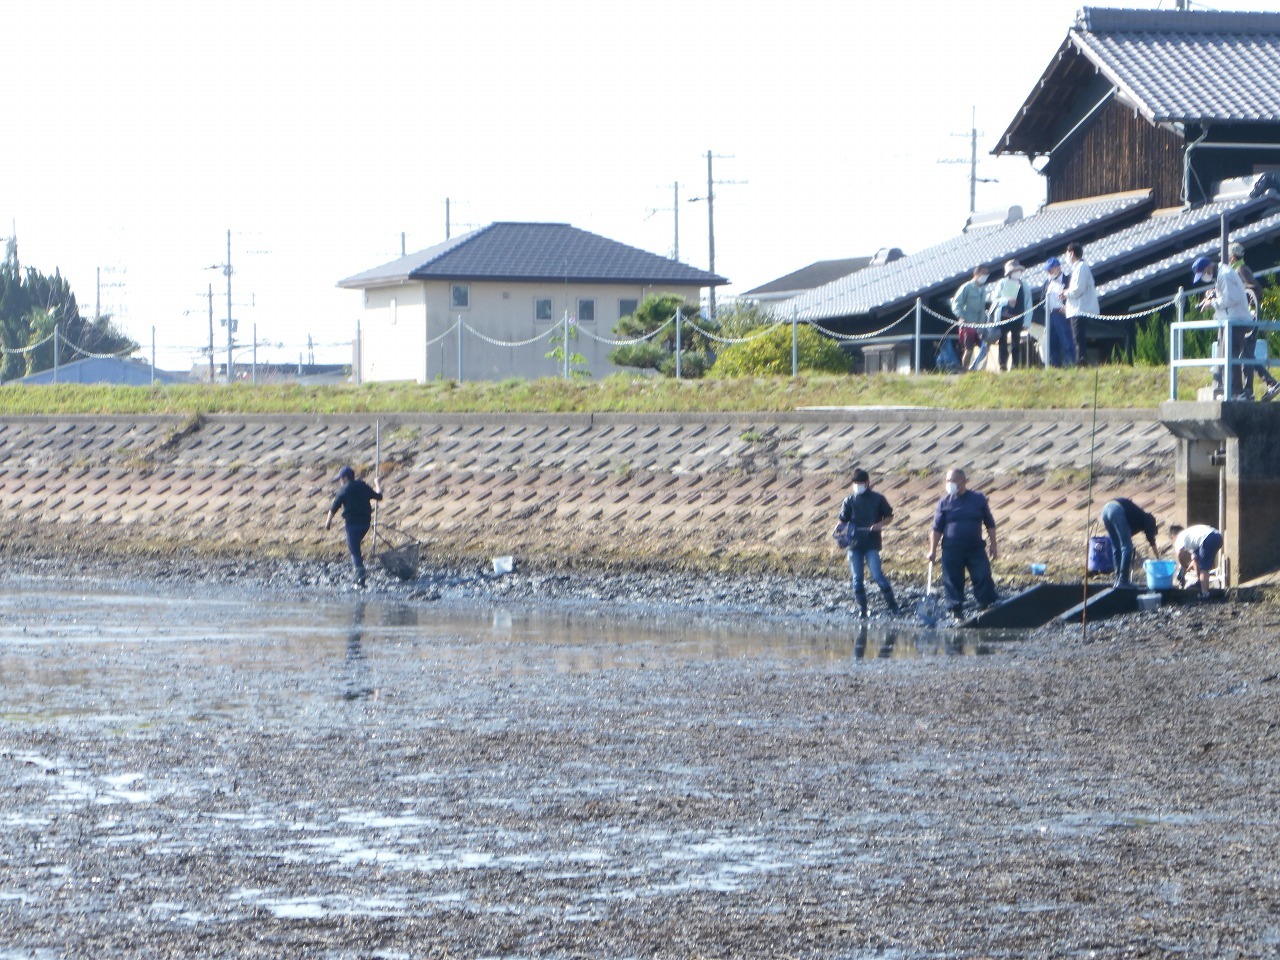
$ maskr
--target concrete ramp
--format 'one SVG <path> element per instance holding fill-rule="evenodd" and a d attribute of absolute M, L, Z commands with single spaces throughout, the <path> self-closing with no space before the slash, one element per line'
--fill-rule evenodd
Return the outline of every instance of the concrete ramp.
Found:
<path fill-rule="evenodd" d="M 1068 584 L 1044 582 L 995 604 L 978 614 L 964 621 L 960 626 L 991 629 L 1034 629 L 1050 622 L 1075 606 L 1083 606 L 1084 590 L 1080 584 Z M 1090 597 L 1105 590 L 1101 585 L 1090 584 L 1088 588 Z"/>

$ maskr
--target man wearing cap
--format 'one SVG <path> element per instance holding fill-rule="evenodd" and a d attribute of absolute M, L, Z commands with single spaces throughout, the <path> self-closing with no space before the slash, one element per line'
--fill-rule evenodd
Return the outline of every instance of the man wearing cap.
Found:
<path fill-rule="evenodd" d="M 853 493 L 843 500 L 834 534 L 839 542 L 845 544 L 855 597 L 862 619 L 868 618 L 868 602 L 864 578 L 864 565 L 879 588 L 889 614 L 896 615 L 901 613 L 889 581 L 883 572 L 880 556 L 882 543 L 881 530 L 891 522 L 894 513 L 885 496 L 870 489 L 868 472 L 859 467 L 852 472 Z"/>
<path fill-rule="evenodd" d="M 954 618 L 961 619 L 964 596 L 965 574 L 967 570 L 979 610 L 996 603 L 998 596 L 991 573 L 990 561 L 998 558 L 996 527 L 986 496 L 976 491 L 968 490 L 965 471 L 953 467 L 945 476 L 946 493 L 935 509 L 927 559 L 931 565 L 937 557 L 939 545 L 942 549 L 941 564 L 946 607 Z M 984 543 L 983 534 L 984 527 L 988 538 Z"/>
<path fill-rule="evenodd" d="M 1247 296 L 1251 294 L 1254 309 L 1255 319 L 1261 315 L 1262 287 L 1244 260 L 1245 249 L 1241 243 L 1233 242 L 1229 248 L 1229 267 L 1239 275 L 1246 289 Z M 1253 397 L 1253 378 L 1255 373 L 1268 385 L 1261 398 L 1267 402 L 1280 393 L 1280 383 L 1270 373 L 1264 360 L 1245 368 L 1243 393 L 1248 397 Z M 1254 327 L 1245 336 L 1241 354 L 1248 359 L 1256 359 L 1256 345 L 1259 331 Z"/>
<path fill-rule="evenodd" d="M 1074 344 L 1065 311 L 1065 285 L 1063 280 L 1061 260 L 1052 256 L 1045 265 L 1048 276 L 1043 292 L 1046 318 L 1045 342 L 1049 361 L 1055 367 L 1072 367 L 1076 361 Z"/>
<path fill-rule="evenodd" d="M 340 507 L 343 512 L 347 547 L 353 562 L 356 584 L 364 587 L 366 576 L 362 553 L 362 542 L 370 527 L 372 520 L 372 502 L 384 499 L 377 478 L 372 487 L 356 477 L 355 471 L 349 466 L 343 466 L 335 480 L 342 484 L 329 509 L 325 525 L 326 530 L 330 529 L 332 520 Z"/>
<path fill-rule="evenodd" d="M 1223 356 L 1234 359 L 1241 358 L 1247 328 L 1232 327 L 1229 321 L 1251 321 L 1246 290 L 1243 280 L 1237 272 L 1228 268 L 1220 270 L 1214 260 L 1201 256 L 1193 262 L 1193 283 L 1213 282 L 1214 288 L 1207 292 L 1202 301 L 1203 308 L 1213 307 L 1215 319 L 1220 325 L 1219 343 L 1227 345 Z M 1232 364 L 1227 380 L 1228 388 L 1225 394 L 1227 399 L 1242 399 L 1242 368 Z M 1215 368 L 1214 377 L 1215 393 L 1223 395 L 1221 368 Z"/>

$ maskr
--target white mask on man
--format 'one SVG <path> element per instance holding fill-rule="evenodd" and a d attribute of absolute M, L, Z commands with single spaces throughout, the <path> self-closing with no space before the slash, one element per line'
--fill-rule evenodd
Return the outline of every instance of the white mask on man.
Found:
<path fill-rule="evenodd" d="M 853 484 L 853 488 L 855 495 L 860 495 L 866 492 L 868 488 L 866 484 L 857 483 L 859 484 Z"/>
<path fill-rule="evenodd" d="M 958 484 L 954 482 L 946 482 L 945 487 L 947 495 L 955 495 L 958 491 Z"/>

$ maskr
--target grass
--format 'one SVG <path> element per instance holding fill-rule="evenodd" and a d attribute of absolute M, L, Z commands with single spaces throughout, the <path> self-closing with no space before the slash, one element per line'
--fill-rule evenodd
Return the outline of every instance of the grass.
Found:
<path fill-rule="evenodd" d="M 0 415 L 59 414 L 135 415 L 178 415 L 193 419 L 205 414 L 292 413 L 327 414 L 483 412 L 499 413 L 684 412 L 780 412 L 808 406 L 878 405 L 992 410 L 1085 409 L 1092 407 L 1096 369 L 1099 407 L 1153 408 L 1168 397 L 1168 368 L 1109 365 L 1079 370 L 1019 370 L 1000 375 L 896 374 L 693 380 L 616 375 L 597 381 L 550 379 L 463 383 L 448 381 L 307 387 L 292 385 L 184 385 L 145 387 L 86 385 L 10 385 L 0 389 Z M 1194 399 L 1195 388 L 1208 382 L 1208 373 L 1185 373 L 1180 379 L 1179 399 Z"/>

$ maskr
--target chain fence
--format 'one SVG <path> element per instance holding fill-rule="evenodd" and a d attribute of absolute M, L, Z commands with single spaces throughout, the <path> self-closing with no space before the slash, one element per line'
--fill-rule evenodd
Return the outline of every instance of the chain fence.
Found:
<path fill-rule="evenodd" d="M 919 300 L 894 320 L 873 330 L 856 333 L 841 332 L 812 319 L 783 318 L 739 336 L 728 336 L 714 329 L 702 318 L 693 319 L 675 313 L 659 326 L 635 337 L 611 337 L 596 332 L 569 315 L 531 337 L 510 340 L 491 336 L 459 317 L 452 325 L 424 343 L 429 348 L 452 336 L 458 338 L 459 364 L 462 356 L 462 339 L 464 334 L 490 346 L 517 350 L 562 336 L 565 340 L 581 335 L 607 347 L 632 346 L 659 338 L 675 326 L 678 340 L 684 326 L 714 344 L 728 347 L 754 342 L 790 325 L 793 332 L 793 376 L 798 372 L 798 329 L 806 325 L 824 338 L 843 344 L 866 344 L 876 341 L 900 344 L 910 341 L 914 346 L 913 372 L 919 373 L 925 367 L 924 344 L 932 342 L 935 352 L 962 327 L 987 332 L 983 339 L 991 343 L 990 332 L 1018 324 L 1030 330 L 1033 318 L 1045 319 L 1046 300 L 1039 300 L 1020 313 L 1005 317 L 993 306 L 981 322 L 962 321 L 934 309 Z M 258 349 L 285 349 L 286 344 L 257 340 L 256 331 L 253 342 L 235 341 L 226 360 L 219 359 L 219 347 L 165 345 L 170 353 L 182 351 L 198 358 L 192 366 L 193 374 L 207 362 L 211 379 L 225 362 L 257 381 Z M 121 359 L 145 353 L 141 345 L 110 352 L 94 351 L 61 335 L 56 327 L 53 333 L 25 346 L 0 346 L 0 355 L 27 355 L 53 341 L 55 348 L 55 381 L 58 368 L 57 356 L 69 353 L 79 359 Z M 1090 313 L 1077 315 L 1090 321 L 1108 324 L 1128 324 L 1173 308 L 1180 323 L 1189 294 L 1180 289 L 1174 296 L 1133 312 L 1121 314 Z M 341 347 L 352 350 L 352 367 L 361 365 L 361 335 L 359 321 L 352 341 L 297 344 L 299 371 L 304 365 L 300 357 L 317 349 Z M 153 328 L 150 364 L 154 383 L 156 346 Z M 291 361 L 261 365 L 270 368 L 294 367 Z M 934 330 L 926 333 L 923 327 L 927 318 Z M 360 370 L 353 370 L 353 380 L 360 381 Z M 1042 351 L 1046 367 L 1049 362 L 1046 349 Z"/>

